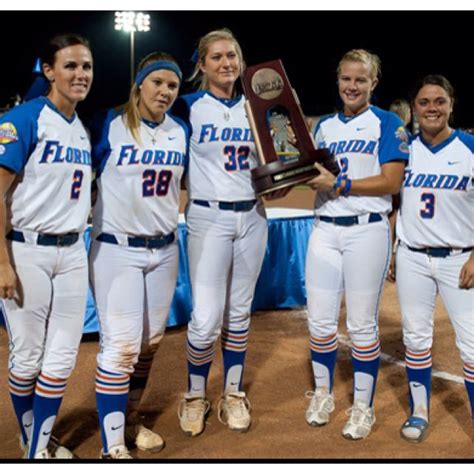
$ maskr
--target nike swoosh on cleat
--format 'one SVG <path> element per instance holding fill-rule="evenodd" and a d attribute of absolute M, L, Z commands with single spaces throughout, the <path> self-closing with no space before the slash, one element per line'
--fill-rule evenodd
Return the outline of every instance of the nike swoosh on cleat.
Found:
<path fill-rule="evenodd" d="M 458 161 L 448 161 L 448 165 L 452 165 L 457 164 L 460 162 Z"/>
<path fill-rule="evenodd" d="M 361 391 L 359 392 L 366 391 L 366 389 L 363 389 L 355 387 L 355 391 Z"/>
<path fill-rule="evenodd" d="M 176 139 L 176 136 L 171 137 L 169 136 L 168 135 L 168 140 L 171 140 L 169 141 Z"/>
<path fill-rule="evenodd" d="M 423 384 L 419 383 L 412 383 L 413 387 L 415 387 L 415 388 L 423 386 Z"/>
<path fill-rule="evenodd" d="M 52 431 L 47 432 L 43 431 L 42 434 L 43 436 L 47 436 L 51 434 Z"/>
<path fill-rule="evenodd" d="M 121 428 L 122 426 L 123 428 L 123 424 L 115 427 L 113 425 L 111 428 L 112 431 L 115 431 Z"/>
<path fill-rule="evenodd" d="M 33 423 L 28 423 L 30 424 L 24 424 L 24 428 L 28 428 L 32 426 Z"/>
<path fill-rule="evenodd" d="M 364 130 L 367 128 L 365 127 L 359 127 L 355 129 L 357 130 L 355 131 L 359 131 Z"/>

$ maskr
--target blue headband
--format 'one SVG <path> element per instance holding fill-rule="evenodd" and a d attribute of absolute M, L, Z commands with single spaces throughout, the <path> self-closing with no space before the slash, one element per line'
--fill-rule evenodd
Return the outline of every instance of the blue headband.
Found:
<path fill-rule="evenodd" d="M 164 70 L 169 70 L 175 73 L 178 77 L 181 83 L 182 79 L 182 73 L 179 67 L 176 63 L 169 61 L 163 60 L 159 60 L 151 63 L 146 66 L 136 74 L 135 85 L 139 86 L 143 83 L 144 79 L 151 73 L 157 70 L 166 69 Z"/>

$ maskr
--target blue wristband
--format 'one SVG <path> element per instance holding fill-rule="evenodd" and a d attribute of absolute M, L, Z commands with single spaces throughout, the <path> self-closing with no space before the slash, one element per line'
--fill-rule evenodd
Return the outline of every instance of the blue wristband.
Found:
<path fill-rule="evenodd" d="M 341 190 L 340 194 L 343 196 L 347 196 L 349 193 L 351 188 L 352 182 L 352 180 L 348 178 L 346 178 L 346 180 L 344 184 L 344 188 Z"/>

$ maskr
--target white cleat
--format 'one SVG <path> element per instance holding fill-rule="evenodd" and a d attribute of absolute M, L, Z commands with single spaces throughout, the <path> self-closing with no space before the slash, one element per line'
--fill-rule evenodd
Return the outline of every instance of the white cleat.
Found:
<path fill-rule="evenodd" d="M 305 396 L 311 399 L 307 410 L 306 411 L 306 420 L 309 425 L 316 427 L 326 425 L 330 420 L 330 414 L 334 411 L 335 407 L 334 399 L 332 394 L 330 394 L 326 388 L 317 388 L 315 392 L 310 391 L 306 392 Z"/>
<path fill-rule="evenodd" d="M 144 451 L 156 453 L 162 450 L 165 444 L 164 440 L 159 434 L 154 432 L 146 427 L 140 423 L 132 424 L 126 426 L 125 431 L 126 440 L 132 443 L 139 449 Z"/>
<path fill-rule="evenodd" d="M 178 405 L 178 417 L 180 422 L 180 426 L 184 433 L 189 436 L 197 436 L 203 432 L 205 427 L 205 418 L 210 409 L 210 404 L 208 400 L 200 397 L 190 397 L 187 393 Z"/>
<path fill-rule="evenodd" d="M 77 457 L 67 448 L 61 445 L 56 437 L 51 436 L 48 444 L 47 449 L 51 458 L 56 459 L 77 459 Z M 22 459 L 27 459 L 29 447 L 23 443 L 22 437 L 20 434 L 19 439 L 20 448 L 23 452 Z"/>
<path fill-rule="evenodd" d="M 110 448 L 108 453 L 101 452 L 101 459 L 133 459 L 133 458 L 128 450 L 125 445 L 117 445 Z"/>
<path fill-rule="evenodd" d="M 375 422 L 376 421 L 373 408 L 369 407 L 366 403 L 360 400 L 355 400 L 352 408 L 347 411 L 350 417 L 343 429 L 342 434 L 347 439 L 355 440 L 364 439 L 368 437 Z"/>
<path fill-rule="evenodd" d="M 234 393 L 229 393 L 223 396 L 219 402 L 218 409 L 218 418 L 220 422 L 228 426 L 232 430 L 241 432 L 245 432 L 249 429 L 251 422 L 250 412 L 251 408 L 250 403 L 244 392 L 232 392 Z"/>
<path fill-rule="evenodd" d="M 50 453 L 47 448 L 44 449 L 39 451 L 35 453 L 34 459 L 52 459 L 52 457 L 50 454 Z"/>

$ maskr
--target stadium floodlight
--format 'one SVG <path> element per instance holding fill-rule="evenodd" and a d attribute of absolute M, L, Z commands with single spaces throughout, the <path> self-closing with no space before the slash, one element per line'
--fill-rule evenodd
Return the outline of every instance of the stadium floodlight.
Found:
<path fill-rule="evenodd" d="M 131 82 L 133 85 L 134 77 L 135 62 L 134 51 L 134 38 L 135 32 L 146 32 L 150 31 L 151 27 L 150 15 L 142 12 L 124 11 L 115 11 L 115 30 L 126 32 L 130 34 L 131 66 Z"/>

